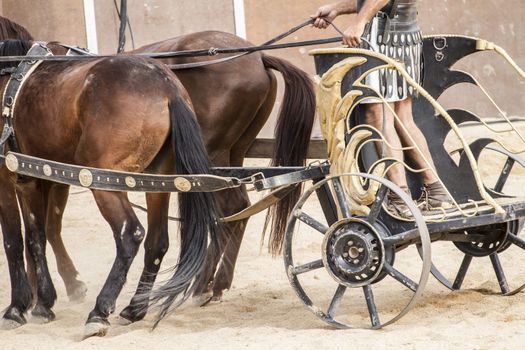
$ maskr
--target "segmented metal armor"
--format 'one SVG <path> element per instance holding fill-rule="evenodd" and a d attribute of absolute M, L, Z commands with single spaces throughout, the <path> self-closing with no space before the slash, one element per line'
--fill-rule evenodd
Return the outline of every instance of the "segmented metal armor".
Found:
<path fill-rule="evenodd" d="M 389 57 L 404 63 L 406 70 L 417 82 L 421 82 L 422 60 L 422 35 L 417 20 L 417 0 L 392 0 L 389 4 L 379 11 L 367 25 L 363 36 L 367 41 L 364 46 Z M 401 101 L 416 93 L 406 82 L 400 74 L 392 70 L 382 70 L 369 75 L 366 80 L 366 84 L 374 88 L 383 95 L 388 102 Z M 362 8 L 365 0 L 359 0 L 358 5 L 358 11 Z"/>

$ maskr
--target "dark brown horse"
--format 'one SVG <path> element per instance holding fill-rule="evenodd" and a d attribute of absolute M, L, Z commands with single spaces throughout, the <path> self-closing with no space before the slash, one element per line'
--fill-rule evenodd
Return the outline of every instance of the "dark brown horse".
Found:
<path fill-rule="evenodd" d="M 18 95 L 14 111 L 13 126 L 21 153 L 68 164 L 135 172 L 209 174 L 210 165 L 188 95 L 174 74 L 158 62 L 130 56 L 117 57 L 64 62 L 43 62 L 26 80 Z M 14 194 L 15 186 L 21 206 L 29 255 L 35 267 L 38 299 L 35 308 L 37 314 L 49 320 L 54 317 L 51 309 L 56 299 L 56 293 L 49 274 L 45 253 L 46 215 L 48 211 L 50 185 L 48 181 L 29 178 L 17 182 L 2 168 L 0 202 L 0 218 L 11 279 L 12 300 L 3 318 L 20 324 L 25 322 L 24 314 L 31 305 L 31 293 L 24 267 L 22 238 L 19 215 Z M 113 232 L 117 250 L 117 255 L 108 277 L 87 320 L 85 336 L 105 334 L 109 326 L 108 317 L 114 310 L 116 300 L 125 282 L 127 273 L 145 233 L 128 200 L 126 193 L 92 190 L 97 206 Z M 182 300 L 191 295 L 196 275 L 202 271 L 207 250 L 217 246 L 217 213 L 213 196 L 208 193 L 187 193 L 179 196 L 181 223 L 181 250 L 178 264 L 173 276 L 160 290 L 176 291 Z M 167 221 L 168 203 L 164 194 L 148 194 L 149 224 L 155 217 L 161 229 Z M 0 56 L 25 55 L 33 42 L 26 41 L 3 41 L 0 46 Z M 0 79 L 0 89 L 4 89 L 10 76 L 4 74 Z M 8 68 L 18 64 L 9 62 L 0 68 Z M 212 237 L 213 244 L 208 246 L 208 236 Z"/>
<path fill-rule="evenodd" d="M 274 163 L 278 165 L 303 165 L 314 117 L 314 96 L 310 80 L 306 74 L 283 60 L 256 53 L 225 63 L 176 72 L 191 96 L 207 148 L 214 166 L 241 166 L 247 150 L 266 121 L 274 105 L 277 86 L 275 77 L 270 69 L 277 69 L 283 74 L 286 90 L 276 132 L 276 139 L 280 141 L 275 153 Z M 224 290 L 230 288 L 235 264 L 246 224 L 246 220 L 227 225 L 228 236 L 223 236 L 223 251 L 211 254 L 195 294 L 207 295 L 211 290 L 215 298 L 219 298 Z M 60 274 L 64 280 L 70 299 L 81 298 L 85 292 L 85 285 L 77 279 L 77 272 L 63 245 L 60 235 L 62 214 L 68 197 L 68 186 L 56 185 L 50 192 L 50 200 L 48 218 L 46 222 L 46 233 L 55 253 Z M 202 32 L 179 37 L 143 47 L 137 51 L 143 52 L 187 50 L 208 47 L 237 47 L 250 45 L 246 41 L 231 34 L 220 32 Z M 152 224 L 145 241 L 145 267 L 138 290 L 143 293 L 147 291 L 160 267 L 160 262 L 168 248 L 167 224 L 159 228 Z M 245 208 L 249 203 L 245 189 L 225 191 L 219 198 L 219 205 L 224 215 L 229 215 Z M 133 321 L 143 318 L 146 310 L 137 308 L 137 299 L 133 298 L 132 303 L 120 314 L 127 319 Z M 183 63 L 204 59 L 181 58 L 166 61 L 170 63 Z M 287 212 L 278 210 L 283 214 L 280 221 L 281 227 Z M 275 237 L 279 237 L 279 232 L 274 230 Z"/>

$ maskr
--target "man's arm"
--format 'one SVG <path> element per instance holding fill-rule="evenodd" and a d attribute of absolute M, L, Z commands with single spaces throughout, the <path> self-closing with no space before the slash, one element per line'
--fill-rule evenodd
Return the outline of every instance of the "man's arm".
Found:
<path fill-rule="evenodd" d="M 363 27 L 385 6 L 389 3 L 389 0 L 366 0 L 362 7 L 357 15 L 356 21 L 363 23 Z"/>
<path fill-rule="evenodd" d="M 343 34 L 343 44 L 353 47 L 357 46 L 362 43 L 361 37 L 364 31 L 366 25 L 377 13 L 382 8 L 387 4 L 388 4 L 389 0 L 365 0 L 365 1 L 362 7 L 359 11 L 356 17 L 352 19 L 348 27 Z"/>
<path fill-rule="evenodd" d="M 335 3 L 325 5 L 321 7 L 317 10 L 316 14 L 310 16 L 316 19 L 313 26 L 320 28 L 327 28 L 329 24 L 324 18 L 331 22 L 339 15 L 357 13 L 357 0 L 345 0 Z"/>

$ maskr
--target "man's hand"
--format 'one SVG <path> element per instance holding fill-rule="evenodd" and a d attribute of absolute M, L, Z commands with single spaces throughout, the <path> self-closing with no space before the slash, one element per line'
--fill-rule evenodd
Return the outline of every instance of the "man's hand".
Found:
<path fill-rule="evenodd" d="M 330 4 L 321 7 L 317 10 L 316 14 L 312 15 L 311 14 L 311 18 L 315 18 L 313 25 L 315 27 L 324 29 L 328 27 L 330 23 L 338 16 L 338 13 L 335 4 Z"/>
<path fill-rule="evenodd" d="M 366 24 L 354 18 L 348 28 L 344 31 L 343 40 L 343 44 L 353 47 L 358 46 L 361 42 L 361 37 L 364 31 Z"/>

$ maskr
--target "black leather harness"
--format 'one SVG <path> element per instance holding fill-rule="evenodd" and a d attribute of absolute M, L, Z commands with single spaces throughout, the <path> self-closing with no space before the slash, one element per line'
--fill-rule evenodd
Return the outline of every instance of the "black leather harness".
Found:
<path fill-rule="evenodd" d="M 11 74 L 10 78 L 4 90 L 2 101 L 2 117 L 4 121 L 4 126 L 0 140 L 0 154 L 5 155 L 5 145 L 7 144 L 12 151 L 19 152 L 19 148 L 17 143 L 13 126 L 14 111 L 18 95 L 25 81 L 43 61 L 24 60 L 15 68 L 8 68 L 0 71 L 0 75 Z M 40 56 L 48 56 L 53 54 L 43 43 L 35 43 L 26 54 L 30 56 L 36 55 Z"/>

